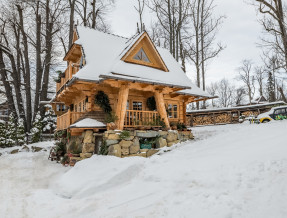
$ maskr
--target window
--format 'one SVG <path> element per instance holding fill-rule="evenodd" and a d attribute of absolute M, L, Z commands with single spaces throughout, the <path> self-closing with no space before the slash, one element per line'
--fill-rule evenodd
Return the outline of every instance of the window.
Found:
<path fill-rule="evenodd" d="M 133 101 L 133 110 L 142 110 L 142 102 L 137 101 Z"/>
<path fill-rule="evenodd" d="M 129 101 L 128 99 L 126 109 L 129 110 Z"/>
<path fill-rule="evenodd" d="M 286 113 L 285 110 L 285 108 L 281 108 L 283 109 L 279 109 L 275 110 L 274 114 L 278 115 L 282 115 Z"/>
<path fill-rule="evenodd" d="M 142 47 L 139 51 L 134 57 L 135 60 L 138 60 L 150 63 L 150 61 L 147 56 Z"/>
<path fill-rule="evenodd" d="M 170 118 L 174 118 L 174 119 L 178 118 L 178 106 L 175 104 L 168 104 L 168 117 Z"/>
<path fill-rule="evenodd" d="M 65 111 L 66 108 L 65 105 L 56 105 L 56 111 L 59 111 L 57 112 L 61 111 Z"/>
<path fill-rule="evenodd" d="M 77 109 L 77 104 L 76 103 L 74 109 L 75 107 L 75 112 L 77 112 L 78 108 Z"/>
<path fill-rule="evenodd" d="M 82 106 L 81 108 L 82 104 L 80 101 L 79 106 L 79 111 L 77 112 L 81 112 Z"/>
<path fill-rule="evenodd" d="M 84 112 L 86 108 L 86 103 L 84 99 L 83 101 L 83 112 Z"/>

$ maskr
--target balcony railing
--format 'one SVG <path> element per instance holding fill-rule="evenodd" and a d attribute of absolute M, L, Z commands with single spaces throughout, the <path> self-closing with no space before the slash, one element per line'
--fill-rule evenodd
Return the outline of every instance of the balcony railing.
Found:
<path fill-rule="evenodd" d="M 57 94 L 62 91 L 63 91 L 63 88 L 64 90 L 66 84 L 69 80 L 70 79 L 69 76 L 69 68 L 67 68 L 64 73 L 65 73 L 65 77 L 61 78 L 61 82 L 59 83 L 57 83 L 57 87 L 56 90 Z"/>
<path fill-rule="evenodd" d="M 124 127 L 128 127 L 147 126 L 160 126 L 160 118 L 158 112 L 150 111 L 131 110 L 127 110 L 125 120 Z"/>
<path fill-rule="evenodd" d="M 57 130 L 62 130 L 66 129 L 71 125 L 73 124 L 78 120 L 85 114 L 87 113 L 83 112 L 72 112 L 68 111 L 68 112 L 58 117 L 57 118 Z"/>

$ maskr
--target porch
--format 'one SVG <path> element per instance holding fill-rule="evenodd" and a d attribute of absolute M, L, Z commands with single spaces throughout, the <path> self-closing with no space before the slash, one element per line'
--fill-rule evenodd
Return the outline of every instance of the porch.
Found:
<path fill-rule="evenodd" d="M 137 128 L 143 126 L 149 126 L 156 127 L 161 126 L 161 122 L 160 117 L 158 112 L 154 111 L 150 111 L 130 110 L 126 110 L 126 113 L 124 121 L 124 128 Z M 82 118 L 86 117 L 89 113 L 87 112 L 72 112 L 69 110 L 64 114 L 62 115 L 57 117 L 57 131 L 67 129 L 73 124 Z M 97 111 L 99 112 L 95 111 L 92 113 L 103 113 L 99 111 Z"/>

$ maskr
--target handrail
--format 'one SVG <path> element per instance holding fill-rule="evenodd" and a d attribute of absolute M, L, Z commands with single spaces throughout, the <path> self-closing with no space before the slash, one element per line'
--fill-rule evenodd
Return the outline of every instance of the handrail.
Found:
<path fill-rule="evenodd" d="M 126 113 L 124 125 L 126 127 L 147 126 L 160 126 L 160 118 L 158 112 L 154 111 L 150 111 L 132 110 L 126 110 Z"/>
<path fill-rule="evenodd" d="M 70 112 L 70 110 L 69 110 L 64 114 L 62 115 L 57 117 L 57 130 L 62 130 L 66 129 L 71 125 L 73 124 L 83 116 L 87 112 Z"/>

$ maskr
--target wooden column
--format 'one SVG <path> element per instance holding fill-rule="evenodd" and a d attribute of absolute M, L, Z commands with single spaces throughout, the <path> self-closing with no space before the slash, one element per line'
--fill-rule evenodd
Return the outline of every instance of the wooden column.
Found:
<path fill-rule="evenodd" d="M 120 87 L 118 98 L 117 106 L 116 110 L 116 114 L 118 118 L 117 124 L 117 128 L 120 130 L 123 130 L 125 117 L 126 115 L 126 110 L 128 97 L 129 93 L 129 89 L 128 85 L 125 84 Z"/>
<path fill-rule="evenodd" d="M 164 100 L 162 92 L 158 90 L 156 90 L 155 93 L 155 97 L 157 108 L 157 110 L 161 118 L 162 119 L 163 119 L 167 128 L 170 128 L 170 126 L 166 110 L 164 102 Z"/>

